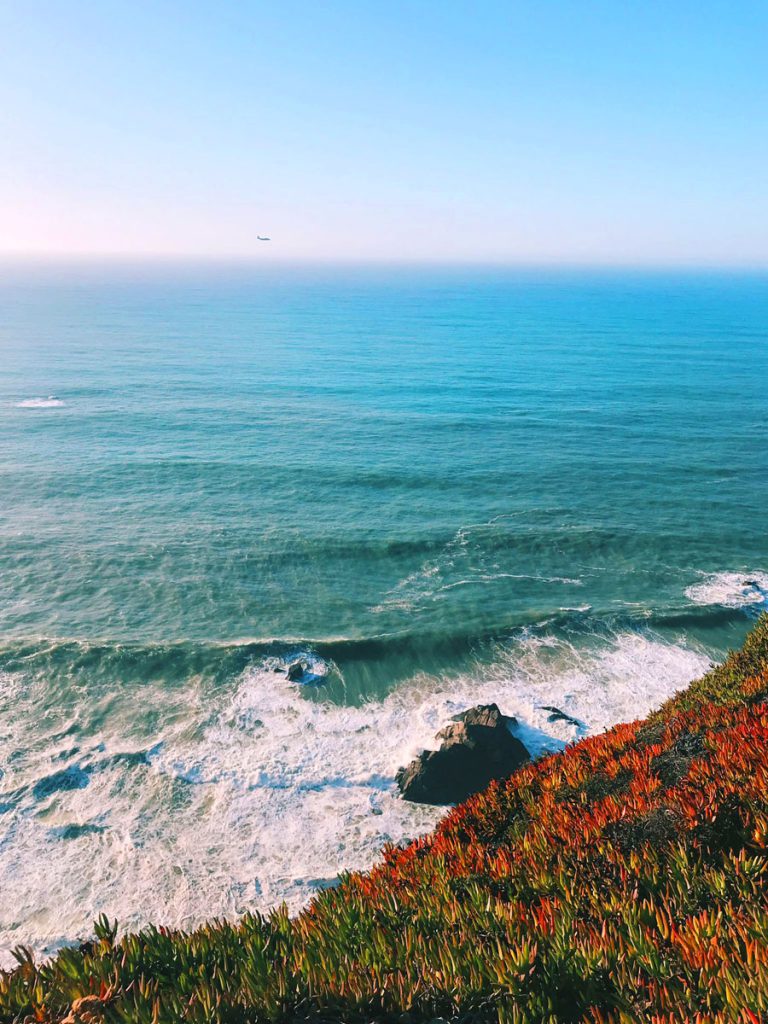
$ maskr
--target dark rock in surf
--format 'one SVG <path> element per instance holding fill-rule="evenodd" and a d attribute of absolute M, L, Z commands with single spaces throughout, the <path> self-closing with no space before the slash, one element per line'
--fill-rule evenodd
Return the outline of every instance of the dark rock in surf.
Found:
<path fill-rule="evenodd" d="M 541 706 L 541 709 L 550 712 L 548 716 L 548 721 L 551 723 L 562 721 L 580 728 L 581 724 L 578 720 L 567 714 L 554 706 Z"/>
<path fill-rule="evenodd" d="M 530 758 L 524 745 L 510 733 L 509 726 L 515 724 L 515 719 L 503 715 L 495 704 L 473 708 L 455 717 L 452 724 L 447 726 L 435 736 L 441 743 L 439 750 L 424 751 L 408 765 L 397 772 L 396 781 L 404 798 L 412 801 L 436 805 L 457 803 L 486 788 L 491 781 L 507 777 Z"/>
<path fill-rule="evenodd" d="M 300 681 L 303 679 L 307 671 L 307 667 L 305 663 L 301 661 L 297 661 L 288 666 L 287 675 L 288 680 L 293 682 Z"/>
<path fill-rule="evenodd" d="M 321 663 L 316 662 L 310 663 L 304 660 L 299 660 L 290 664 L 287 668 L 287 677 L 289 681 L 301 684 L 303 686 L 320 686 L 325 685 L 328 681 L 328 673 L 324 670 L 325 666 Z"/>

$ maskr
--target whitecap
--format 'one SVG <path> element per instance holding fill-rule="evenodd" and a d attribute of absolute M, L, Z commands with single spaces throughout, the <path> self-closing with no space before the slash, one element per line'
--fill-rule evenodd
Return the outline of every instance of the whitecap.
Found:
<path fill-rule="evenodd" d="M 700 605 L 717 605 L 730 608 L 743 608 L 749 610 L 757 610 L 768 603 L 768 572 L 758 570 L 746 572 L 723 572 L 705 575 L 703 579 L 685 589 L 685 596 L 694 603 Z"/>
<path fill-rule="evenodd" d="M 54 395 L 50 395 L 46 397 L 37 397 L 26 399 L 15 404 L 17 408 L 40 409 L 44 409 L 61 407 L 65 405 L 64 401 Z"/>

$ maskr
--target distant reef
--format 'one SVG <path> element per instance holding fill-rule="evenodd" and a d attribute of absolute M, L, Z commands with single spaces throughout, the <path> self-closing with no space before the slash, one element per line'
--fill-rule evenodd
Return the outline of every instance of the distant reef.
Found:
<path fill-rule="evenodd" d="M 0 975 L 0 1020 L 7 1022 L 132 1022 L 154 1024 L 188 1022 L 456 1022 L 636 1024 L 762 1024 L 768 1016 L 768 617 L 762 617 L 739 650 L 643 721 L 623 724 L 518 770 L 451 810 L 432 834 L 403 848 L 385 848 L 381 863 L 368 873 L 348 875 L 292 920 L 284 909 L 231 924 L 214 922 L 189 934 L 155 927 L 119 938 L 116 924 L 100 919 L 93 939 L 39 964 L 23 947 L 16 950 L 17 969 Z"/>

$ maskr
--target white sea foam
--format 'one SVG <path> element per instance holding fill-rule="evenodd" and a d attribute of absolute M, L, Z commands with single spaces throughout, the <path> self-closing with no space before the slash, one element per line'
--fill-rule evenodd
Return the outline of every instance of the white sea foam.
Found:
<path fill-rule="evenodd" d="M 65 402 L 52 394 L 47 397 L 36 397 L 23 400 L 16 404 L 16 408 L 39 409 L 46 409 L 60 407 L 64 406 Z"/>
<path fill-rule="evenodd" d="M 4 838 L 0 846 L 0 945 L 5 953 L 21 941 L 43 952 L 90 933 L 92 919 L 102 911 L 131 928 L 153 921 L 188 927 L 213 916 L 235 917 L 249 909 L 265 910 L 284 900 L 293 911 L 345 869 L 365 869 L 377 859 L 383 843 L 402 841 L 432 828 L 442 811 L 402 802 L 393 783 L 396 769 L 434 741 L 434 734 L 453 715 L 477 703 L 494 701 L 518 720 L 518 733 L 535 755 L 646 712 L 705 669 L 709 661 L 702 651 L 647 635 L 624 633 L 581 649 L 553 636 L 531 636 L 500 652 L 493 664 L 477 674 L 449 679 L 418 677 L 382 700 L 359 707 L 344 707 L 307 699 L 306 692 L 266 666 L 248 669 L 226 689 L 210 692 L 195 678 L 175 696 L 154 688 L 105 696 L 99 707 L 85 689 L 73 693 L 71 703 L 47 717 L 37 714 L 46 683 L 17 674 L 0 678 L 0 735 L 7 773 L 1 780 Z M 543 705 L 555 705 L 584 725 L 551 721 Z M 114 755 L 149 750 L 147 762 Z M 31 721 L 40 732 L 32 743 L 29 732 Z"/>
<path fill-rule="evenodd" d="M 759 609 L 768 603 L 768 572 L 759 570 L 740 573 L 724 572 L 707 575 L 700 581 L 688 587 L 684 594 L 693 602 L 699 605 L 718 605 L 731 608 Z"/>

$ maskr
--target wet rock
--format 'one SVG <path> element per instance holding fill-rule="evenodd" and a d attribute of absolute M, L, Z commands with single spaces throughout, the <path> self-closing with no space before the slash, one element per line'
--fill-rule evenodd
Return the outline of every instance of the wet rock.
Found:
<path fill-rule="evenodd" d="M 304 660 L 298 660 L 290 664 L 287 669 L 287 677 L 289 681 L 299 683 L 303 686 L 318 686 L 325 685 L 328 681 L 328 676 L 319 663 L 309 663 Z"/>
<path fill-rule="evenodd" d="M 530 758 L 528 752 L 522 743 L 510 733 L 509 726 L 515 723 L 514 719 L 503 715 L 495 704 L 473 708 L 455 717 L 453 723 L 438 732 L 436 738 L 441 744 L 438 750 L 424 751 L 408 765 L 398 771 L 396 781 L 405 799 L 436 805 L 457 803 L 484 789 L 492 780 L 506 777 Z"/>
<path fill-rule="evenodd" d="M 293 682 L 302 680 L 307 670 L 307 665 L 302 661 L 296 661 L 288 666 L 287 675 L 288 680 Z"/>
<path fill-rule="evenodd" d="M 551 723 L 562 721 L 580 728 L 582 724 L 576 719 L 554 706 L 541 706 L 541 709 L 550 712 L 548 716 L 548 721 Z"/>

